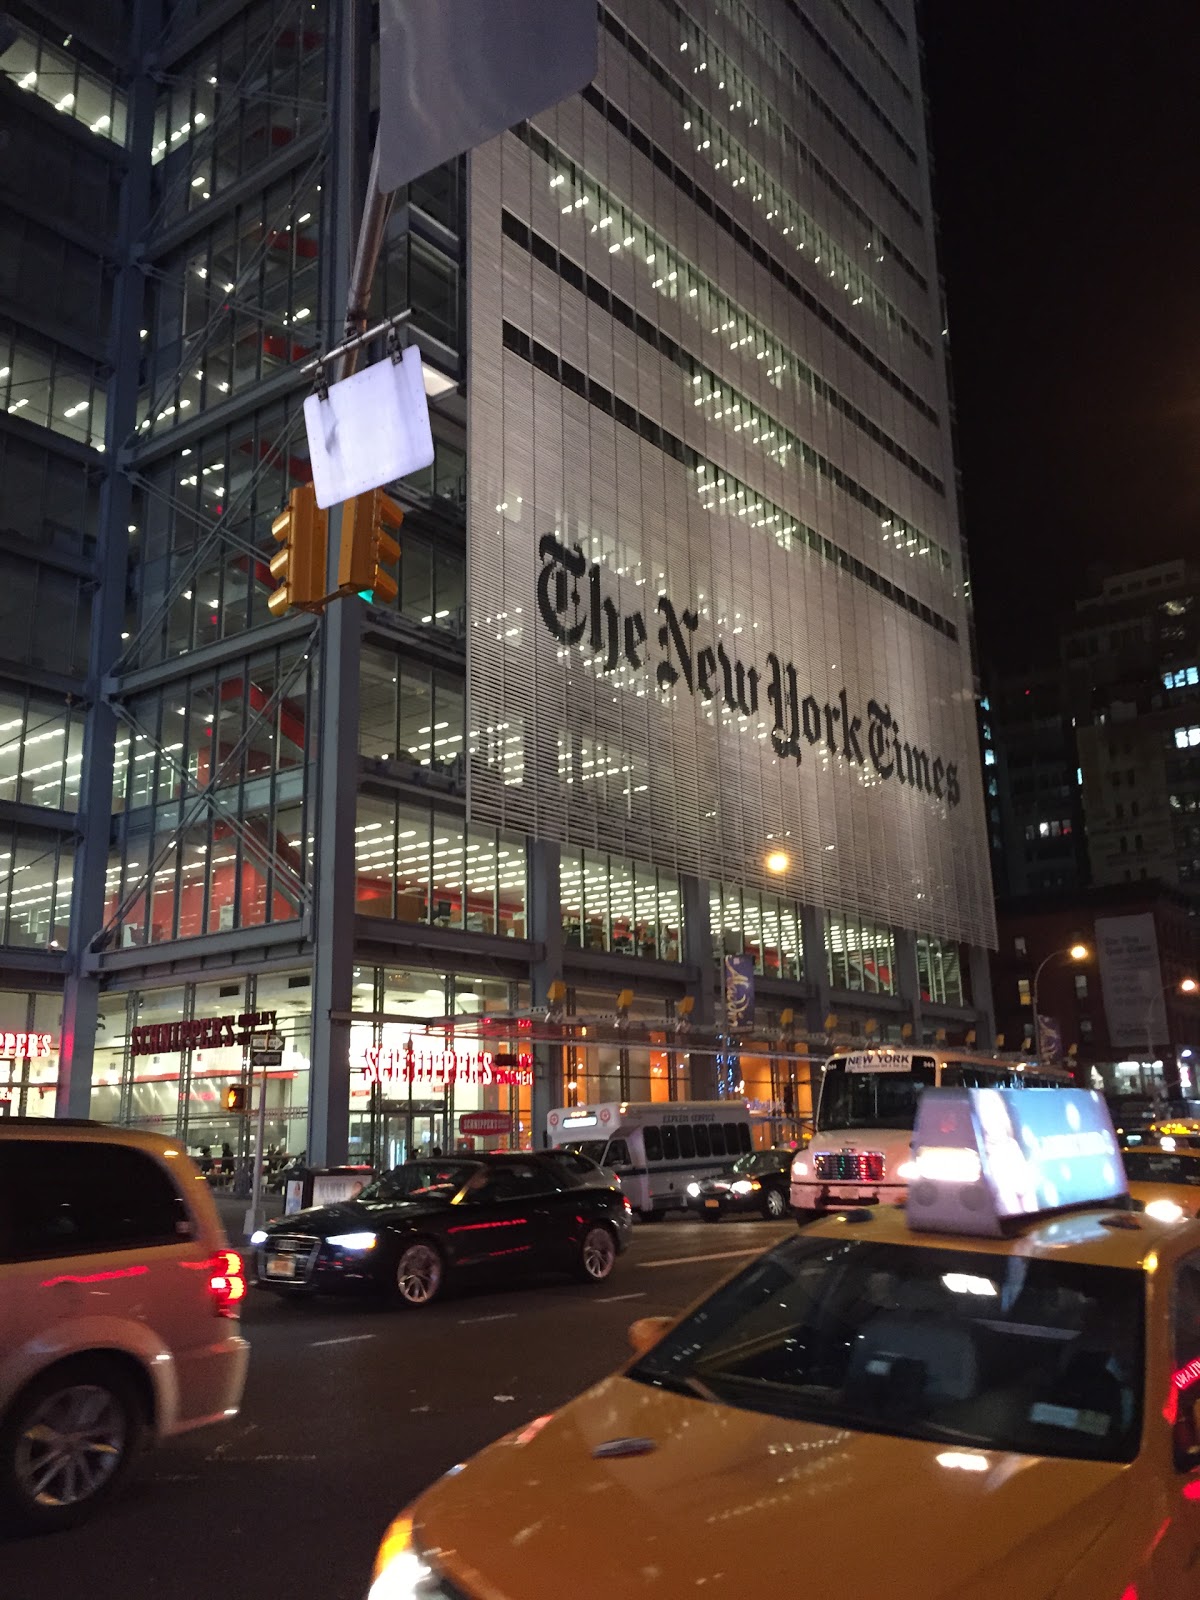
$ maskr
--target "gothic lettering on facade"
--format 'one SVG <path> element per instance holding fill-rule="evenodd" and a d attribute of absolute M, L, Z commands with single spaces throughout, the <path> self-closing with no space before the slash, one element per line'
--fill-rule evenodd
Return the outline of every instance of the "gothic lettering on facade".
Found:
<path fill-rule="evenodd" d="M 565 646 L 590 646 L 598 670 L 605 675 L 622 666 L 651 670 L 660 692 L 683 689 L 708 701 L 720 700 L 734 715 L 749 719 L 759 714 L 761 685 L 771 719 L 771 746 L 777 758 L 800 766 L 807 751 L 820 749 L 850 766 L 867 769 L 954 808 L 962 800 L 957 765 L 907 739 L 888 702 L 869 698 L 864 715 L 852 705 L 844 685 L 826 699 L 803 683 L 794 663 L 769 650 L 764 669 L 737 656 L 721 638 L 704 638 L 699 612 L 691 607 L 678 608 L 667 594 L 657 596 L 654 621 L 649 627 L 641 610 L 624 610 L 606 587 L 602 566 L 587 559 L 579 545 L 568 546 L 549 533 L 538 542 L 542 562 L 536 585 L 537 608 L 550 636 Z M 651 636 L 658 641 L 657 658 L 645 648 Z"/>

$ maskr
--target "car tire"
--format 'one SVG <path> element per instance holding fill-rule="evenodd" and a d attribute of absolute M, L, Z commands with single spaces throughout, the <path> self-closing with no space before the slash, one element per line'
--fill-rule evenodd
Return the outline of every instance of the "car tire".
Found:
<path fill-rule="evenodd" d="M 610 1277 L 616 1262 L 618 1252 L 617 1241 L 611 1229 L 603 1223 L 593 1223 L 587 1230 L 581 1242 L 575 1275 L 583 1282 L 594 1284 L 604 1283 Z"/>
<path fill-rule="evenodd" d="M 802 1227 L 824 1214 L 816 1209 L 797 1208 L 789 1205 L 790 1214 L 797 1224 Z"/>
<path fill-rule="evenodd" d="M 774 1222 L 785 1220 L 788 1212 L 787 1198 L 781 1189 L 773 1187 L 768 1187 L 764 1195 L 763 1202 L 763 1215 L 766 1220 Z"/>
<path fill-rule="evenodd" d="M 17 1398 L 0 1425 L 0 1526 L 17 1533 L 48 1534 L 78 1525 L 116 1493 L 135 1460 L 146 1431 L 145 1404 L 134 1380 L 115 1362 L 99 1357 L 80 1357 L 62 1363 L 32 1382 Z M 73 1442 L 65 1447 L 60 1441 L 69 1434 Z"/>
<path fill-rule="evenodd" d="M 403 1245 L 396 1260 L 392 1294 L 395 1301 L 421 1310 L 436 1301 L 443 1291 L 445 1279 L 445 1263 L 436 1245 L 428 1239 L 415 1239 Z"/>

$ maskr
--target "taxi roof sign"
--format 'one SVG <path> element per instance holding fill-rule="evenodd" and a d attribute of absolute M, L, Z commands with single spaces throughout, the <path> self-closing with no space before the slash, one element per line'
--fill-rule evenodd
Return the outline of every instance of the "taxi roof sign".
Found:
<path fill-rule="evenodd" d="M 1108 1107 L 1099 1092 L 1079 1089 L 929 1089 L 921 1094 L 913 1142 L 914 1175 L 908 1190 L 907 1220 L 914 1230 L 1002 1237 L 1014 1224 L 1066 1208 L 1117 1201 L 1129 1191 Z"/>

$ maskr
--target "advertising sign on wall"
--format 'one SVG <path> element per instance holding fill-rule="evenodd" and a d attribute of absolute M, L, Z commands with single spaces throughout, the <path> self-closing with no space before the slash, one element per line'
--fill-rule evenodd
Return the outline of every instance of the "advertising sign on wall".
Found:
<path fill-rule="evenodd" d="M 1155 922 L 1152 912 L 1097 918 L 1095 922 L 1095 944 L 1110 1041 L 1115 1048 L 1143 1052 L 1164 1045 L 1168 1033 Z"/>

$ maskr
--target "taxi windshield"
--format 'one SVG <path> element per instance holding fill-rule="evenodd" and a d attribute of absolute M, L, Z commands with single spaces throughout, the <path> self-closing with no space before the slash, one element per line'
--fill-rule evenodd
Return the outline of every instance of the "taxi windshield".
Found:
<path fill-rule="evenodd" d="M 1150 1148 L 1122 1150 L 1122 1159 L 1129 1181 L 1186 1185 L 1200 1187 L 1200 1159 L 1194 1156 L 1183 1156 Z"/>
<path fill-rule="evenodd" d="M 822 1081 L 816 1124 L 818 1132 L 854 1128 L 910 1129 L 914 1126 L 918 1098 L 924 1087 L 934 1084 L 934 1064 L 931 1057 L 927 1063 L 917 1061 L 910 1072 L 849 1072 L 839 1063 L 826 1068 Z"/>
<path fill-rule="evenodd" d="M 1141 1430 L 1143 1351 L 1143 1281 L 1139 1270 L 980 1252 L 811 1237 L 787 1242 L 761 1258 L 683 1319 L 628 1372 L 634 1380 L 738 1408 L 834 1427 L 1036 1455 L 1126 1462 L 1136 1456 Z"/>

